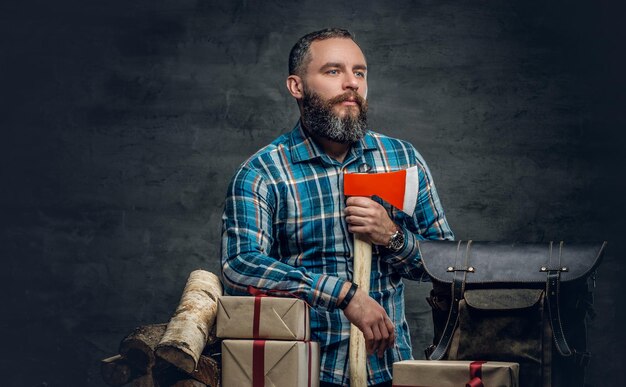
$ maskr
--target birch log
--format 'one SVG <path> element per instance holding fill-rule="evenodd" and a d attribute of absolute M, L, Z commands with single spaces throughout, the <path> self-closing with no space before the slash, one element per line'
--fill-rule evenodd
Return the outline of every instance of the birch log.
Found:
<path fill-rule="evenodd" d="M 165 333 L 156 349 L 156 355 L 186 372 L 191 373 L 196 369 L 200 356 L 208 341 L 210 332 L 215 322 L 217 310 L 217 299 L 222 293 L 222 287 L 218 277 L 214 274 L 203 270 L 196 270 L 191 273 L 184 290 L 178 308 L 169 323 Z"/>

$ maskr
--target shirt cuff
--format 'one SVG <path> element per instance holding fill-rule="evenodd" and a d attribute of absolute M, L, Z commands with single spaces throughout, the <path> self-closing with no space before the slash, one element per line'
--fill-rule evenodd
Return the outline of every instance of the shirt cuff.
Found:
<path fill-rule="evenodd" d="M 323 311 L 331 312 L 336 309 L 339 295 L 342 288 L 346 280 L 342 278 L 320 274 L 312 274 L 313 286 L 308 301 L 310 305 Z"/>

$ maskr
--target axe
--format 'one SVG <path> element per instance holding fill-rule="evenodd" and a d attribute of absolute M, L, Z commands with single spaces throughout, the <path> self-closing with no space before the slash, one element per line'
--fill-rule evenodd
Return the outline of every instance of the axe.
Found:
<path fill-rule="evenodd" d="M 416 206 L 418 185 L 418 177 L 417 166 L 405 170 L 383 173 L 344 173 L 344 196 L 376 196 L 411 216 Z M 367 387 L 367 370 L 365 341 L 362 332 L 355 326 L 351 324 L 349 354 L 350 376 L 350 387 Z M 372 254 L 371 245 L 362 235 L 354 234 L 354 275 L 353 282 L 369 295 Z"/>

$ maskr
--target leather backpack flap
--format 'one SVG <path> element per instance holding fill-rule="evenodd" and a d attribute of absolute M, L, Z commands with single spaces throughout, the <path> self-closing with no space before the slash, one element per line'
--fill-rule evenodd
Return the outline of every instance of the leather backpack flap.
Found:
<path fill-rule="evenodd" d="M 419 241 L 419 249 L 423 266 L 428 275 L 437 281 L 452 284 L 455 271 L 466 271 L 465 283 L 469 288 L 473 285 L 503 284 L 527 286 L 532 283 L 541 288 L 546 283 L 548 270 L 559 270 L 561 283 L 583 279 L 590 275 L 599 265 L 607 243 L 597 244 L 555 244 L 551 243 L 537 244 L 513 244 L 494 242 L 452 241 Z"/>

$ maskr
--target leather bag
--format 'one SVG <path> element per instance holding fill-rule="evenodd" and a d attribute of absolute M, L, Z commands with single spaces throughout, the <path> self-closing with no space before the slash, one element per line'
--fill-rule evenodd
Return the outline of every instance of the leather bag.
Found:
<path fill-rule="evenodd" d="M 567 245 L 563 243 L 525 244 L 461 241 L 420 241 L 419 247 L 424 269 L 433 282 L 433 288 L 427 300 L 433 311 L 434 333 L 433 345 L 426 349 L 427 358 L 433 360 L 478 360 L 516 362 L 520 364 L 520 387 L 572 387 L 584 385 L 584 372 L 590 356 L 586 343 L 586 317 L 593 314 L 589 282 L 595 283 L 595 273 L 604 253 L 606 242 L 599 244 L 577 244 Z"/>

